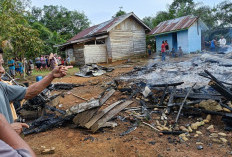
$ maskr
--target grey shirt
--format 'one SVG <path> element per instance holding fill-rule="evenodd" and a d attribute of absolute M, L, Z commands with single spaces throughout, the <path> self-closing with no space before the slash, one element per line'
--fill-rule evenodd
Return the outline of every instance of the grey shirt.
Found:
<path fill-rule="evenodd" d="M 14 149 L 4 142 L 5 141 L 0 140 L 0 156 L 3 157 L 31 157 L 30 152 L 25 149 Z"/>
<path fill-rule="evenodd" d="M 10 102 L 14 101 L 18 101 L 22 100 L 25 96 L 26 92 L 26 88 L 21 86 L 11 85 L 9 85 L 0 81 L 0 113 L 2 113 L 5 117 L 9 123 L 13 123 L 13 118 L 10 106 Z"/>

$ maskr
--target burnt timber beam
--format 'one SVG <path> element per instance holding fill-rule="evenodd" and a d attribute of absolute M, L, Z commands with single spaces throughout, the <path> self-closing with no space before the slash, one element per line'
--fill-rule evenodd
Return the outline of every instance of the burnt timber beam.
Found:
<path fill-rule="evenodd" d="M 166 97 L 166 92 L 168 88 L 168 85 L 166 85 L 164 91 L 163 89 L 163 94 L 159 104 L 158 105 L 158 106 L 162 106 L 162 105 L 164 101 L 165 95 Z"/>
<path fill-rule="evenodd" d="M 185 97 L 180 107 L 176 118 L 175 123 L 177 123 L 182 109 L 189 95 L 193 88 L 196 84 L 196 82 L 188 91 L 188 92 Z"/>
<path fill-rule="evenodd" d="M 232 93 L 224 86 L 220 86 L 222 85 L 217 82 L 211 80 L 209 83 L 209 85 L 224 97 L 228 100 L 231 101 L 232 99 Z"/>
<path fill-rule="evenodd" d="M 219 100 L 223 97 L 220 95 L 214 95 L 199 93 L 190 93 L 188 97 L 190 99 L 199 99 L 203 100 L 207 99 L 218 100 Z M 187 93 L 177 93 L 173 96 L 176 98 L 184 98 L 186 94 Z"/>
<path fill-rule="evenodd" d="M 149 86 L 152 88 L 155 87 L 164 87 L 169 86 L 167 87 L 172 86 L 176 86 L 181 85 L 185 82 L 178 82 L 178 83 L 164 84 L 157 84 Z"/>

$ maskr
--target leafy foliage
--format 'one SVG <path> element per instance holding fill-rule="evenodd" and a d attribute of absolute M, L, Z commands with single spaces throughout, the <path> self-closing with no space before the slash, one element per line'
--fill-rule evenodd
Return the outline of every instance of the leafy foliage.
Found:
<path fill-rule="evenodd" d="M 122 10 L 121 11 L 122 7 L 120 7 L 120 10 L 113 16 L 111 17 L 113 18 L 121 16 L 126 14 L 126 12 Z"/>
<path fill-rule="evenodd" d="M 1 0 L 0 11 L 0 31 L 1 37 L 0 42 L 6 41 L 6 40 L 10 42 L 12 46 L 11 50 L 6 48 L 8 47 L 4 47 L 8 53 L 9 56 L 17 56 L 22 57 L 27 56 L 31 56 L 35 54 L 35 52 L 40 52 L 42 45 L 43 47 L 43 42 L 39 37 L 39 35 L 37 31 L 31 28 L 24 16 L 26 4 L 28 4 L 18 0 L 3 0 L 2 2 Z"/>
<path fill-rule="evenodd" d="M 78 33 L 84 29 L 88 28 L 90 23 L 84 13 L 80 13 L 76 11 L 70 11 L 66 8 L 61 6 L 56 6 L 50 5 L 48 6 L 44 6 L 43 9 L 38 8 L 34 7 L 32 9 L 30 19 L 31 22 L 38 22 L 42 24 L 46 27 L 52 32 L 56 32 L 59 33 L 64 40 L 67 40 Z"/>
<path fill-rule="evenodd" d="M 155 17 L 147 17 L 142 20 L 153 29 L 156 26 L 161 22 L 175 18 L 176 18 L 188 15 L 194 15 L 199 17 L 205 22 L 208 27 L 213 29 L 217 27 L 227 27 L 232 25 L 232 2 L 229 0 L 224 1 L 218 4 L 216 7 L 212 8 L 202 3 L 196 3 L 192 0 L 174 0 L 172 4 L 168 6 L 168 7 L 167 11 L 161 11 L 157 13 Z"/>
<path fill-rule="evenodd" d="M 32 57 L 37 56 L 41 54 L 57 53 L 58 49 L 52 46 L 63 43 L 66 42 L 65 41 L 89 26 L 90 23 L 84 13 L 80 13 L 76 11 L 70 11 L 63 7 L 55 6 L 44 6 L 43 9 L 35 7 L 32 7 L 31 12 L 25 10 L 30 7 L 30 0 L 0 0 L 0 42 L 5 50 L 9 56 L 28 57 Z"/>

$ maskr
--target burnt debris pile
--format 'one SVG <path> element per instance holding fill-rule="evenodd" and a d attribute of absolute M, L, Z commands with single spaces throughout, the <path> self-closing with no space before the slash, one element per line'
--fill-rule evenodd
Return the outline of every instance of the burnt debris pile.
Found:
<path fill-rule="evenodd" d="M 16 110 L 18 115 L 19 115 L 19 120 L 23 121 L 27 120 L 35 120 L 29 123 L 31 128 L 23 130 L 25 135 L 27 134 L 36 133 L 47 130 L 60 125 L 69 118 L 62 116 L 67 112 L 65 111 L 57 108 L 57 99 L 59 99 L 59 97 L 64 95 L 64 90 L 70 90 L 76 87 L 83 86 L 83 85 L 76 84 L 56 83 L 57 84 L 52 84 L 50 85 L 45 89 L 37 96 L 24 102 L 22 106 Z M 61 91 L 60 93 L 51 95 L 51 91 Z"/>
<path fill-rule="evenodd" d="M 74 74 L 77 76 L 84 77 L 88 77 L 99 76 L 105 74 L 106 72 L 110 72 L 114 70 L 114 68 L 109 67 L 109 68 L 102 66 L 94 64 L 88 64 L 84 65 L 84 66 L 80 68 L 80 72 Z"/>
<path fill-rule="evenodd" d="M 120 136 L 124 136 L 136 130 L 141 126 L 147 126 L 161 135 L 165 134 L 174 135 L 178 135 L 182 141 L 187 141 L 189 137 L 199 137 L 202 133 L 198 130 L 204 126 L 211 136 L 216 141 L 226 143 L 225 133 L 219 133 L 215 138 L 215 128 L 224 128 L 225 131 L 232 131 L 232 79 L 230 62 L 225 61 L 223 65 L 220 57 L 208 60 L 206 55 L 204 54 L 183 62 L 169 63 L 154 63 L 144 67 L 136 67 L 131 71 L 107 84 L 105 92 L 96 97 L 89 100 L 76 95 L 69 91 L 74 96 L 86 102 L 75 104 L 65 111 L 47 107 L 46 108 L 54 111 L 50 115 L 45 113 L 36 120 L 30 123 L 32 127 L 25 131 L 24 134 L 37 133 L 58 126 L 70 123 L 75 124 L 75 126 L 88 129 L 95 133 L 105 127 L 115 127 L 120 123 L 129 123 L 129 127 L 125 130 L 121 130 Z M 56 100 L 56 95 L 38 100 L 33 104 L 48 104 L 47 99 L 51 99 Z M 61 86 L 55 90 L 64 89 L 71 89 Z M 44 98 L 47 92 L 41 94 Z"/>

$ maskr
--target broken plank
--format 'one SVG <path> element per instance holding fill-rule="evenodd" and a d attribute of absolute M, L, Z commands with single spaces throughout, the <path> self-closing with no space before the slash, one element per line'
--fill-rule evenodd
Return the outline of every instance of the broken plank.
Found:
<path fill-rule="evenodd" d="M 209 83 L 209 85 L 224 97 L 228 100 L 231 101 L 232 99 L 232 93 L 228 90 L 230 89 L 228 89 L 224 86 L 222 86 L 216 82 L 211 80 Z"/>
<path fill-rule="evenodd" d="M 100 119 L 91 127 L 91 129 L 94 133 L 95 132 L 100 128 L 109 120 L 118 113 L 122 110 L 134 102 L 132 101 L 127 101 L 123 103 L 119 105 L 118 105 L 111 110 Z"/>
<path fill-rule="evenodd" d="M 66 110 L 66 115 L 70 115 L 80 113 L 90 109 L 93 108 L 100 106 L 101 106 L 98 99 L 93 99 L 87 102 L 81 103 L 71 107 L 70 108 Z"/>
<path fill-rule="evenodd" d="M 100 99 L 100 105 L 104 104 L 115 92 L 115 91 L 116 90 L 112 89 L 105 95 L 104 96 L 104 97 Z"/>
<path fill-rule="evenodd" d="M 151 88 L 157 87 L 161 87 L 172 86 L 176 86 L 181 85 L 185 82 L 179 82 L 177 83 L 163 84 L 157 84 L 151 85 Z"/>
<path fill-rule="evenodd" d="M 102 117 L 108 112 L 116 106 L 122 102 L 123 101 L 118 101 L 114 103 L 106 108 L 102 110 L 89 121 L 85 126 L 85 127 L 89 129 L 92 125 Z"/>
<path fill-rule="evenodd" d="M 75 116 L 73 120 L 74 124 L 76 124 L 76 125 L 84 127 L 85 124 L 89 122 L 89 120 L 93 117 L 95 113 L 99 110 L 100 106 L 99 107 L 88 110 L 80 113 Z"/>

